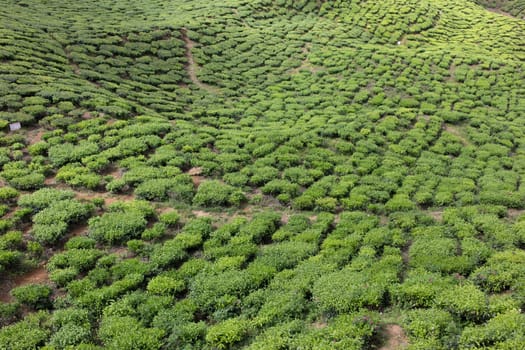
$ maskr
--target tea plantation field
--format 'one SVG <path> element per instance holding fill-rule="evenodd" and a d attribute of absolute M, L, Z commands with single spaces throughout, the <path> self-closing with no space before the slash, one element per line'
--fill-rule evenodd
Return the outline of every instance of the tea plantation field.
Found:
<path fill-rule="evenodd" d="M 64 1 L 0 0 L 0 350 L 13 350 L 298 349 L 384 350 L 525 349 L 525 0 L 147 0 L 100 0 Z"/>

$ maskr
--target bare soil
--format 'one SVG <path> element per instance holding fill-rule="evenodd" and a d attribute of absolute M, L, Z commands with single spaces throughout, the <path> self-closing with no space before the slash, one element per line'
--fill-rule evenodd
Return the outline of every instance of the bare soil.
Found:
<path fill-rule="evenodd" d="M 29 142 L 29 145 L 32 145 L 36 143 L 41 141 L 43 134 L 47 131 L 44 129 L 36 129 L 27 133 L 27 138 Z"/>
<path fill-rule="evenodd" d="M 193 47 L 194 49 L 195 43 L 188 37 L 186 28 L 183 28 L 181 31 L 182 38 L 185 43 L 186 51 L 185 55 L 187 59 L 187 63 L 186 68 L 188 75 L 190 79 L 195 85 L 204 90 L 210 93 L 216 94 L 220 92 L 218 88 L 211 86 L 200 81 L 197 76 L 196 72 L 198 69 L 197 63 L 196 65 L 192 52 Z"/>
<path fill-rule="evenodd" d="M 515 219 L 524 214 L 525 214 L 525 210 L 515 209 L 508 209 L 507 216 L 512 219 Z"/>
<path fill-rule="evenodd" d="M 308 58 L 308 55 L 310 51 L 311 45 L 312 44 L 308 43 L 302 48 L 302 53 L 306 55 L 305 59 L 302 61 L 300 66 L 289 71 L 290 74 L 296 74 L 300 72 L 302 70 L 307 70 L 314 74 L 321 71 L 325 70 L 325 68 L 323 67 L 315 66 L 311 64 Z"/>
<path fill-rule="evenodd" d="M 488 11 L 493 13 L 505 16 L 510 18 L 517 19 L 522 19 L 520 18 L 515 16 L 509 13 L 497 8 L 487 8 Z"/>
<path fill-rule="evenodd" d="M 448 132 L 452 134 L 458 138 L 464 146 L 468 146 L 472 144 L 471 143 L 467 138 L 466 139 L 457 127 L 451 125 L 445 124 L 444 123 L 443 129 Z"/>
<path fill-rule="evenodd" d="M 192 176 L 192 181 L 195 188 L 198 188 L 200 185 L 205 179 L 205 177 L 201 176 Z"/>
<path fill-rule="evenodd" d="M 188 175 L 192 176 L 201 175 L 202 173 L 202 168 L 200 167 L 194 167 L 190 169 L 189 168 Z"/>
<path fill-rule="evenodd" d="M 106 206 L 118 201 L 126 202 L 127 201 L 131 201 L 135 199 L 132 194 L 112 194 L 108 193 L 90 192 L 86 192 L 75 190 L 73 190 L 75 194 L 75 198 L 81 200 L 90 201 L 96 198 L 100 198 L 104 199 Z"/>
<path fill-rule="evenodd" d="M 89 112 L 84 112 L 82 116 L 82 120 L 83 119 L 87 120 L 93 118 L 92 114 Z"/>
<path fill-rule="evenodd" d="M 386 343 L 378 350 L 397 350 L 406 349 L 409 343 L 407 338 L 403 330 L 399 325 L 394 324 L 390 324 L 385 327 L 384 331 L 384 335 L 386 339 Z"/>
<path fill-rule="evenodd" d="M 56 180 L 54 176 L 50 177 L 49 177 L 44 180 L 44 184 L 47 186 L 52 186 L 56 185 Z"/>
<path fill-rule="evenodd" d="M 435 211 L 431 211 L 427 213 L 435 220 L 439 222 L 442 222 L 443 220 L 443 212 L 442 210 L 439 210 Z"/>
<path fill-rule="evenodd" d="M 328 324 L 324 321 L 317 321 L 312 324 L 312 327 L 315 329 L 321 329 L 326 328 Z"/>
<path fill-rule="evenodd" d="M 72 237 L 81 236 L 85 234 L 83 233 L 87 233 L 88 227 L 86 224 L 79 224 L 72 226 L 71 229 L 70 229 L 67 236 L 71 238 Z"/>
<path fill-rule="evenodd" d="M 14 277 L 11 279 L 4 280 L 0 280 L 0 301 L 6 303 L 13 301 L 13 299 L 10 294 L 10 291 L 14 288 L 30 284 L 41 284 L 48 283 L 49 281 L 48 273 L 47 272 L 43 265 L 42 265 L 37 268 L 22 275 Z"/>

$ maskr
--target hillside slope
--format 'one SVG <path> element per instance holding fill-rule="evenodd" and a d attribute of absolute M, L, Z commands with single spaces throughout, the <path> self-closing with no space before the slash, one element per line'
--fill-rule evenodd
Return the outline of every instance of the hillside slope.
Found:
<path fill-rule="evenodd" d="M 314 1 L 310 0 L 139 1 L 135 0 L 36 1 L 0 0 L 0 216 L 0 349 L 238 349 L 449 349 L 484 348 L 519 349 L 525 347 L 525 267 L 525 22 L 520 1 L 474 3 L 461 0 Z M 9 123 L 22 123 L 19 131 L 9 131 Z"/>

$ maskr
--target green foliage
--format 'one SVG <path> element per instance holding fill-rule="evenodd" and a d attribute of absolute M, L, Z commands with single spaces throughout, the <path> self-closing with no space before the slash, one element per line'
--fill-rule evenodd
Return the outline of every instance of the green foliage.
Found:
<path fill-rule="evenodd" d="M 209 328 L 206 335 L 206 342 L 211 346 L 218 349 L 225 349 L 230 348 L 233 344 L 237 343 L 243 339 L 246 335 L 250 328 L 250 323 L 245 320 L 232 318 L 217 324 Z"/>
<path fill-rule="evenodd" d="M 39 211 L 46 208 L 53 203 L 63 200 L 70 199 L 74 198 L 74 193 L 70 191 L 59 190 L 51 188 L 44 188 L 33 192 L 33 193 L 21 196 L 18 201 L 18 205 L 25 207 L 31 208 L 35 211 Z"/>
<path fill-rule="evenodd" d="M 50 306 L 50 297 L 53 290 L 48 286 L 36 284 L 29 284 L 23 286 L 17 287 L 12 290 L 11 293 L 16 299 L 20 303 L 27 305 L 35 309 L 41 309 L 46 308 Z"/>
<path fill-rule="evenodd" d="M 139 321 L 131 317 L 109 316 L 111 317 L 104 317 L 100 325 L 98 334 L 100 338 L 104 343 L 107 349 L 131 349 L 154 350 L 159 349 L 162 345 L 161 337 L 165 334 L 162 330 L 154 328 L 147 328 L 142 326 Z"/>
<path fill-rule="evenodd" d="M 85 271 L 89 270 L 94 267 L 96 262 L 103 254 L 100 250 L 94 249 L 69 249 L 69 250 L 53 255 L 50 259 L 47 265 L 48 270 L 51 271 L 58 269 L 67 268 L 73 268 L 79 271 Z"/>
<path fill-rule="evenodd" d="M 83 204 L 75 200 L 66 199 L 54 202 L 33 216 L 33 229 L 32 234 L 38 242 L 45 244 L 52 244 L 62 237 L 63 237 L 67 230 L 68 224 L 78 222 L 88 217 L 91 213 L 93 209 L 92 205 L 88 204 Z"/>
<path fill-rule="evenodd" d="M 193 200 L 193 204 L 200 206 L 210 206 L 233 205 L 237 206 L 245 200 L 244 194 L 232 186 L 224 184 L 218 181 L 212 180 L 201 183 Z"/>
<path fill-rule="evenodd" d="M 490 292 L 501 292 L 515 285 L 518 280 L 522 279 L 525 275 L 524 263 L 525 259 L 525 255 L 523 251 L 519 250 L 506 250 L 508 251 L 499 252 L 490 257 L 485 265 L 480 267 L 474 271 L 470 278 L 478 285 Z"/>
<path fill-rule="evenodd" d="M 443 291 L 436 297 L 436 304 L 454 314 L 468 320 L 480 320 L 485 318 L 488 314 L 488 301 L 486 295 L 472 284 L 466 284 L 453 287 Z"/>
<path fill-rule="evenodd" d="M 0 188 L 0 201 L 2 201 L 4 203 L 8 202 L 19 196 L 19 192 L 15 189 L 11 187 L 4 187 Z"/>
<path fill-rule="evenodd" d="M 316 301 L 324 312 L 329 313 L 343 313 L 355 311 L 364 307 L 379 307 L 383 304 L 389 277 L 385 278 L 384 273 L 373 276 L 366 273 L 361 273 L 345 270 L 341 270 L 322 277 L 315 283 L 313 290 L 313 294 Z"/>
<path fill-rule="evenodd" d="M 523 342 L 525 333 L 524 324 L 525 318 L 518 310 L 514 309 L 502 314 L 498 315 L 491 319 L 485 324 L 481 326 L 470 326 L 465 328 L 460 337 L 459 345 L 463 348 L 480 348 L 484 347 L 505 348 L 511 344 L 518 344 Z"/>
<path fill-rule="evenodd" d="M 394 286 L 390 291 L 393 301 L 407 307 L 431 307 L 434 303 L 436 296 L 443 291 L 454 286 L 454 281 L 450 278 L 445 278 L 437 273 L 433 273 L 420 269 L 414 269 L 406 277 L 402 284 Z"/>
<path fill-rule="evenodd" d="M 147 290 L 153 294 L 162 295 L 173 295 L 184 290 L 185 286 L 184 281 L 178 280 L 168 276 L 157 276 L 150 280 L 147 286 Z"/>
<path fill-rule="evenodd" d="M 41 347 L 48 338 L 49 334 L 49 330 L 44 326 L 48 317 L 47 313 L 41 313 L 30 315 L 22 321 L 0 329 L 0 347 L 6 349 L 14 349 L 27 350 L 34 349 L 38 347 Z"/>
<path fill-rule="evenodd" d="M 91 218 L 89 221 L 89 235 L 97 241 L 111 243 L 124 241 L 139 236 L 146 226 L 147 222 L 142 214 L 136 211 L 125 211 L 123 212 L 112 212 L 106 213 L 101 216 Z"/>
<path fill-rule="evenodd" d="M 192 182 L 185 174 L 168 179 L 153 179 L 144 181 L 136 187 L 135 192 L 138 198 L 149 200 L 163 201 L 168 199 L 189 202 L 193 196 L 194 191 Z"/>
<path fill-rule="evenodd" d="M 381 349 L 382 328 L 394 322 L 403 326 L 411 349 L 522 349 L 524 341 L 521 313 L 525 299 L 524 268 L 525 224 L 521 210 L 525 208 L 525 137 L 523 0 L 485 0 L 477 2 L 508 14 L 492 13 L 470 1 L 435 0 L 335 1 L 165 1 L 139 2 L 135 0 L 65 2 L 5 1 L 0 18 L 0 62 L 0 177 L 0 271 L 8 289 L 16 271 L 45 262 L 57 291 L 52 313 L 25 314 L 29 309 L 17 302 L 0 307 L 0 349 L 329 349 Z M 92 213 L 88 234 L 61 241 L 74 227 L 80 229 Z M 162 213 L 165 205 L 146 202 L 166 201 L 177 211 Z M 21 122 L 22 130 L 8 131 L 11 122 Z M 197 207 L 214 208 L 203 213 Z"/>
<path fill-rule="evenodd" d="M 453 347 L 455 342 L 455 337 L 457 336 L 458 328 L 453 316 L 449 313 L 439 309 L 431 308 L 429 309 L 419 309 L 409 310 L 403 317 L 404 328 L 410 337 L 419 341 L 427 341 L 431 339 L 437 343 L 444 347 Z"/>
<path fill-rule="evenodd" d="M 162 213 L 159 217 L 159 221 L 170 227 L 173 227 L 177 225 L 180 219 L 180 215 L 175 211 L 169 211 Z"/>

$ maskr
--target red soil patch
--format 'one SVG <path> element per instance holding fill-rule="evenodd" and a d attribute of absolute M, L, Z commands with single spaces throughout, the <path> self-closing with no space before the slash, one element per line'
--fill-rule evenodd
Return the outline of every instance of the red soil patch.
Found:
<path fill-rule="evenodd" d="M 126 247 L 114 247 L 110 249 L 109 248 L 109 253 L 118 255 L 119 256 L 123 258 L 129 257 L 130 253 Z"/>
<path fill-rule="evenodd" d="M 394 324 L 390 324 L 385 326 L 384 334 L 387 340 L 386 344 L 382 346 L 379 350 L 397 350 L 404 349 L 408 347 L 408 340 L 403 330 L 399 325 Z"/>
<path fill-rule="evenodd" d="M 177 211 L 173 208 L 169 207 L 164 207 L 160 208 L 157 208 L 158 215 L 159 214 L 161 214 L 173 212 Z"/>

